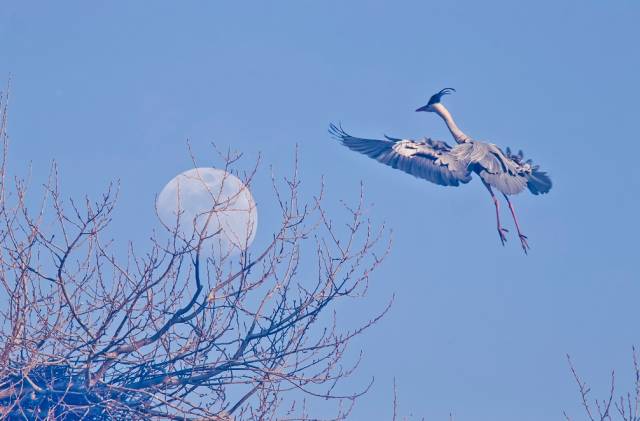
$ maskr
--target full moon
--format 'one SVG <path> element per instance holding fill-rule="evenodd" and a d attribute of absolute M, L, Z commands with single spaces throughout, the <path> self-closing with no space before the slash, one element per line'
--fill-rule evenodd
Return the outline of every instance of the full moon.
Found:
<path fill-rule="evenodd" d="M 168 182 L 159 195 L 156 202 L 159 217 L 164 224 L 173 229 L 179 223 L 178 234 L 188 239 L 195 233 L 197 237 L 202 234 L 213 237 L 205 242 L 204 247 L 225 254 L 237 254 L 250 246 L 255 237 L 258 218 L 256 205 L 249 189 L 241 180 L 224 170 L 203 167 L 191 169 L 178 175 Z"/>

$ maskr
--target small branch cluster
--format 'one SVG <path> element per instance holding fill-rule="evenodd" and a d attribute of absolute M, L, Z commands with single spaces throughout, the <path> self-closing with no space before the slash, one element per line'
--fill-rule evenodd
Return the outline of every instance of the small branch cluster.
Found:
<path fill-rule="evenodd" d="M 588 420 L 593 421 L 602 421 L 618 419 L 622 421 L 640 421 L 640 368 L 636 351 L 633 347 L 634 385 L 634 390 L 621 395 L 616 399 L 615 396 L 615 371 L 611 372 L 611 381 L 609 391 L 607 398 L 602 400 L 596 399 L 591 400 L 588 396 L 591 390 L 584 380 L 581 379 L 576 370 L 570 357 L 567 355 L 568 362 L 573 376 L 578 386 L 579 392 L 581 396 L 581 402 Z M 573 419 L 564 412 L 564 416 L 567 421 L 571 421 Z"/>

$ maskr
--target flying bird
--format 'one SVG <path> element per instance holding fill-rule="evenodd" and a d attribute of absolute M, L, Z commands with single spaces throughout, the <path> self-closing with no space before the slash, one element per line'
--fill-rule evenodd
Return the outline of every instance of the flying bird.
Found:
<path fill-rule="evenodd" d="M 456 91 L 451 88 L 445 88 L 432 96 L 427 104 L 417 109 L 416 112 L 433 112 L 443 119 L 456 143 L 453 147 L 445 142 L 426 138 L 415 140 L 389 137 L 385 135 L 385 139 L 367 139 L 350 136 L 340 126 L 330 125 L 329 132 L 343 144 L 352 150 L 362 153 L 387 165 L 439 185 L 448 186 L 457 186 L 468 183 L 472 178 L 472 174 L 477 174 L 491 196 L 495 208 L 498 234 L 503 247 L 507 239 L 506 234 L 508 230 L 503 227 L 500 220 L 500 206 L 494 190 L 498 190 L 503 196 L 507 203 L 515 224 L 522 248 L 526 254 L 530 248 L 526 236 L 522 232 L 510 196 L 520 193 L 526 189 L 535 195 L 548 193 L 552 186 L 551 178 L 529 159 L 525 161 L 523 152 L 513 153 L 509 147 L 504 151 L 494 144 L 474 140 L 465 134 L 456 124 L 451 114 L 441 102 L 442 97 Z"/>

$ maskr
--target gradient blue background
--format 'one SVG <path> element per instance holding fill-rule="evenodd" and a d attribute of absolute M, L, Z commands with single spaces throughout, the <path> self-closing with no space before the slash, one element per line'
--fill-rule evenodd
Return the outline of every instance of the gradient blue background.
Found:
<path fill-rule="evenodd" d="M 311 196 L 324 174 L 331 203 L 354 198 L 363 179 L 373 219 L 394 227 L 394 252 L 374 277 L 368 299 L 343 309 L 356 319 L 375 312 L 395 293 L 397 301 L 388 316 L 353 345 L 365 350 L 365 361 L 352 384 L 362 385 L 375 375 L 375 387 L 358 403 L 353 419 L 390 419 L 393 376 L 397 379 L 401 413 L 443 421 L 453 412 L 456 420 L 561 420 L 561 409 L 580 416 L 579 399 L 564 356 L 569 352 L 598 395 L 606 393 L 610 369 L 617 369 L 620 388 L 631 386 L 631 346 L 638 343 L 640 177 L 636 168 L 640 151 L 636 126 L 639 119 L 640 5 L 639 1 L 384 1 L 90 2 L 3 1 L 0 11 L 0 81 L 12 76 L 10 173 L 25 174 L 31 162 L 35 196 L 54 159 L 59 163 L 64 194 L 99 193 L 110 180 L 121 179 L 121 196 L 112 233 L 121 245 L 129 238 L 142 248 L 155 224 L 152 211 L 153 198 L 172 176 L 191 167 L 184 141 L 189 137 L 202 165 L 218 164 L 208 142 L 247 152 L 246 168 L 261 150 L 264 164 L 254 189 L 261 215 L 257 244 L 268 239 L 275 222 L 275 208 L 268 185 L 269 164 L 280 176 L 290 172 L 295 143 L 299 144 L 304 193 Z M 340 121 L 356 136 L 430 136 L 450 141 L 444 125 L 434 115 L 412 112 L 442 87 L 455 87 L 459 93 L 444 99 L 463 129 L 473 137 L 522 149 L 553 175 L 554 188 L 547 197 L 519 196 L 514 201 L 531 244 L 531 254 L 525 258 L 511 233 L 509 246 L 501 248 L 495 231 L 492 202 L 478 181 L 460 188 L 442 188 L 384 167 L 337 144 L 325 132 L 330 121 Z"/>

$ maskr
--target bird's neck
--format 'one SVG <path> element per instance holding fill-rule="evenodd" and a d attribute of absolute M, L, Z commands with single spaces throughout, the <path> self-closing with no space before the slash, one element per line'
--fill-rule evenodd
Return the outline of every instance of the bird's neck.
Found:
<path fill-rule="evenodd" d="M 444 120 L 447 126 L 455 140 L 458 144 L 465 143 L 471 141 L 471 138 L 466 135 L 455 123 L 450 113 L 442 103 L 436 103 L 431 106 L 436 113 Z"/>

